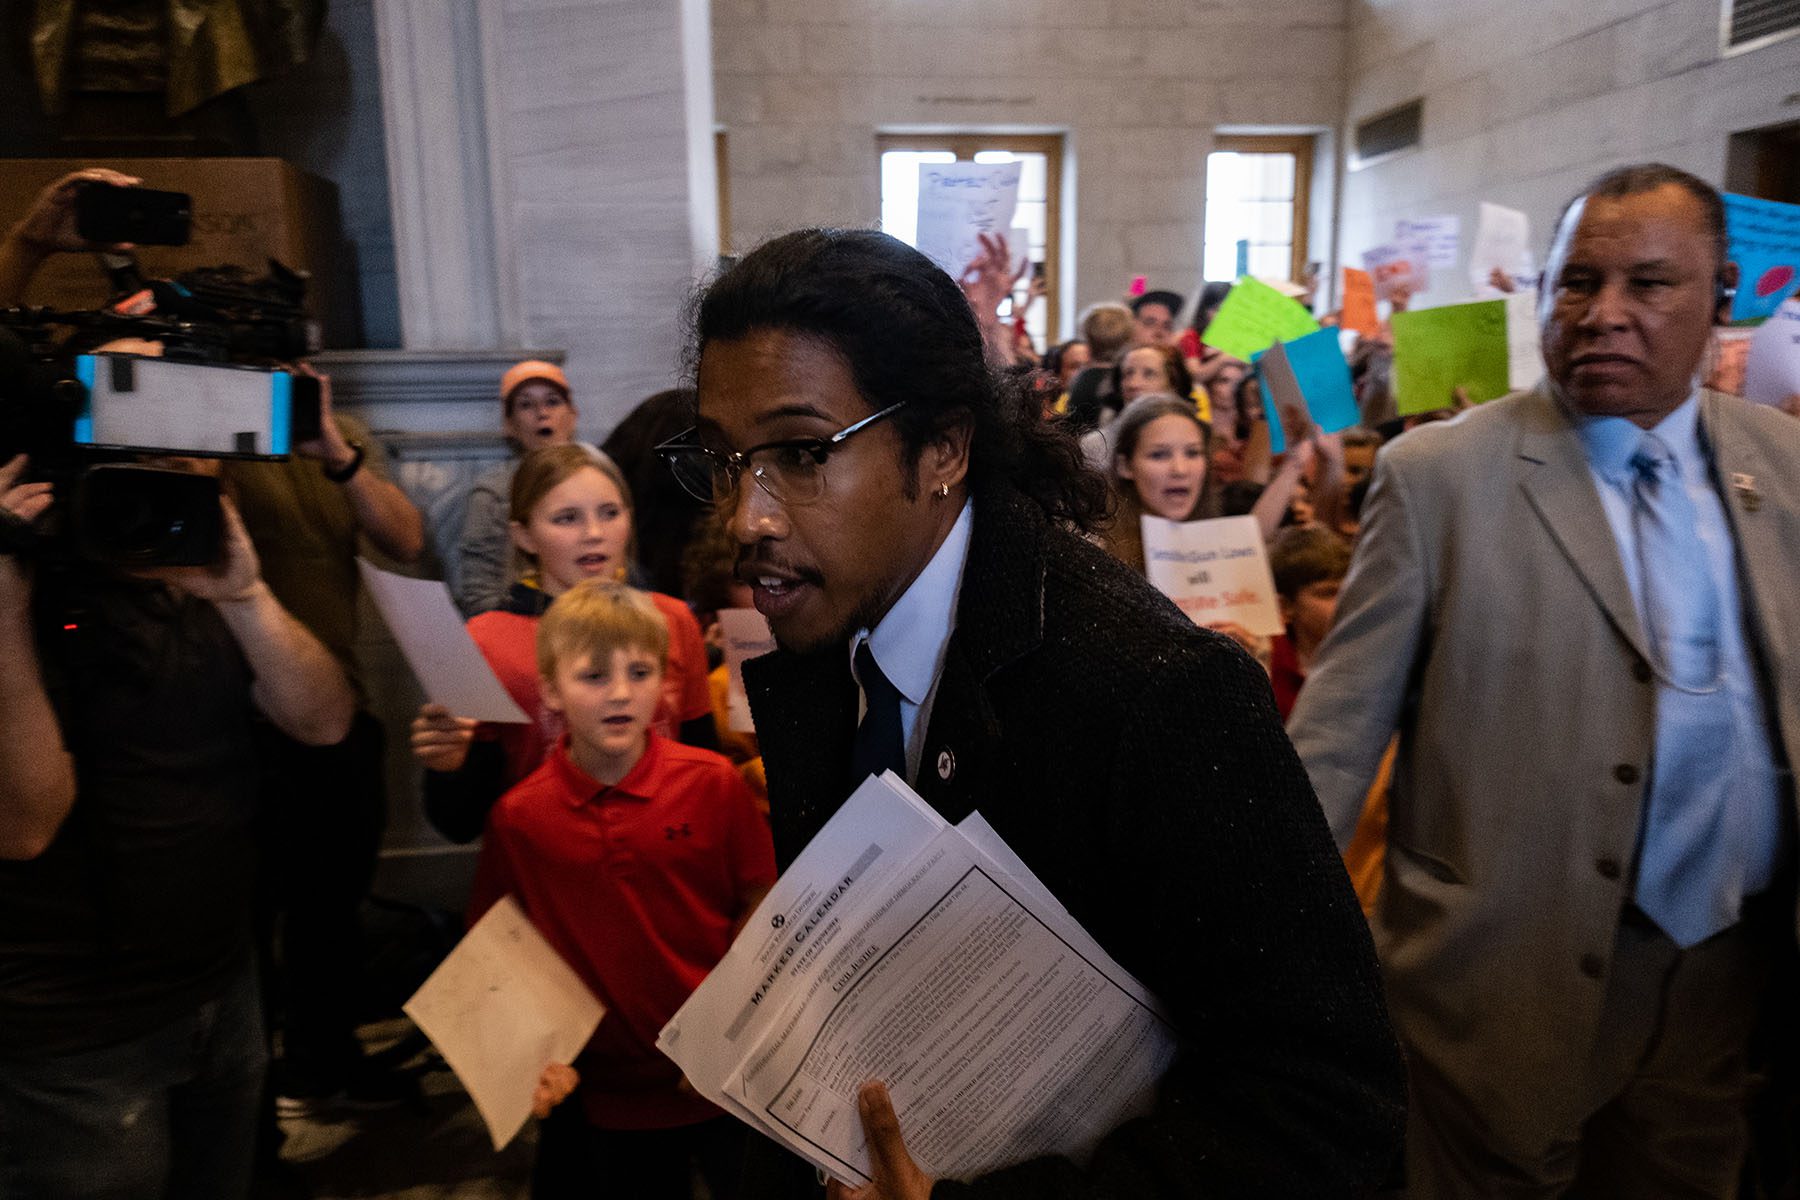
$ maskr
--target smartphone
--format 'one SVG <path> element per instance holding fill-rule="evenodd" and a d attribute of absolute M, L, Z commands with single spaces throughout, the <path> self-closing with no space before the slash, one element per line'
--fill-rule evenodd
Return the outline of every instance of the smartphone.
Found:
<path fill-rule="evenodd" d="M 1046 280 L 1047 268 L 1046 262 L 1042 261 L 1037 261 L 1032 264 L 1032 275 L 1035 280 L 1042 282 Z"/>
<path fill-rule="evenodd" d="M 83 186 L 76 197 L 77 232 L 90 242 L 180 246 L 189 243 L 191 228 L 191 196 L 185 193 L 91 183 Z"/>

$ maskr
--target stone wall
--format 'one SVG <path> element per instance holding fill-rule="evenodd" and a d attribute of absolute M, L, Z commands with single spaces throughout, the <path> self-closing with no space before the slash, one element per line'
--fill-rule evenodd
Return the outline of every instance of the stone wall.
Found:
<path fill-rule="evenodd" d="M 1329 131 L 1341 117 L 1347 6 L 1338 0 L 765 0 L 712 0 L 717 119 L 728 134 L 732 246 L 740 251 L 778 232 L 809 224 L 875 225 L 879 216 L 877 133 L 971 130 L 1065 133 L 1064 245 L 1077 266 L 1061 297 L 1065 323 L 1082 303 L 1118 295 L 1131 275 L 1147 274 L 1155 284 L 1191 292 L 1201 268 L 1205 159 L 1218 129 Z M 1312 257 L 1328 258 L 1333 172 L 1319 171 Z"/>
<path fill-rule="evenodd" d="M 1664 160 L 1723 185 L 1729 134 L 1800 118 L 1800 37 L 1726 58 L 1719 49 L 1719 4 L 1710 0 L 1515 0 L 1504 4 L 1475 0 L 1356 0 L 1351 30 L 1346 126 L 1417 97 L 1425 97 L 1421 148 L 1345 174 L 1342 235 L 1347 261 L 1390 236 L 1395 218 L 1455 213 L 1463 218 L 1465 263 L 1479 201 L 1486 199 L 1529 213 L 1539 264 L 1559 208 L 1585 181 L 1611 166 L 1642 160 Z M 1465 267 L 1436 272 L 1428 301 L 1460 300 L 1470 291 Z"/>

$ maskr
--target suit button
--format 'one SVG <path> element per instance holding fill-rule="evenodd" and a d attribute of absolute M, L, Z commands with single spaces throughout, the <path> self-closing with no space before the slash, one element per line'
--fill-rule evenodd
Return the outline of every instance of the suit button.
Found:
<path fill-rule="evenodd" d="M 1634 661 L 1632 667 L 1632 675 L 1639 683 L 1646 683 L 1651 681 L 1653 677 L 1653 672 L 1648 662 L 1640 658 Z"/>
<path fill-rule="evenodd" d="M 1599 980 L 1604 971 L 1604 961 L 1599 955 L 1590 953 L 1582 956 L 1580 960 L 1580 969 L 1582 973 L 1591 979 Z"/>
<path fill-rule="evenodd" d="M 1600 876 L 1607 880 L 1618 880 L 1622 874 L 1621 865 L 1615 860 L 1605 858 L 1596 860 L 1595 867 Z"/>
<path fill-rule="evenodd" d="M 1616 780 L 1622 784 L 1629 785 L 1637 783 L 1642 778 L 1638 767 L 1629 763 L 1622 763 L 1615 766 L 1613 773 Z"/>

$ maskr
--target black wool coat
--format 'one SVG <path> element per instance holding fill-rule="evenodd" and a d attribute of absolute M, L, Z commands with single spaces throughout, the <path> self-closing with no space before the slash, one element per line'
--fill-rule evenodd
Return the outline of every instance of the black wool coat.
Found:
<path fill-rule="evenodd" d="M 1398 1163 L 1406 1094 L 1399 1050 L 1386 1016 L 1370 935 L 1305 773 L 1282 729 L 1262 670 L 1230 640 L 1196 626 L 1142 578 L 1046 517 L 1032 501 L 1005 487 L 975 495 L 971 544 L 947 656 L 928 726 L 915 789 L 952 824 L 977 809 L 1114 958 L 1161 998 L 1183 1041 L 1153 1113 L 1114 1130 L 1084 1167 L 1054 1156 L 1016 1165 L 967 1184 L 939 1182 L 933 1198 L 1343 1197 L 1368 1195 Z M 748 663 L 744 671 L 767 774 L 778 862 L 785 868 L 844 800 L 859 699 L 844 646 L 807 656 L 779 651 Z M 759 1200 L 819 1194 L 811 1168 L 759 1138 L 746 1165 L 746 1194 Z"/>

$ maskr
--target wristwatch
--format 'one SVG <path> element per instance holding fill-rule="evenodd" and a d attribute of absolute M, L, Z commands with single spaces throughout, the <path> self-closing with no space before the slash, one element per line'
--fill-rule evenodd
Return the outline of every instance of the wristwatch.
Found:
<path fill-rule="evenodd" d="M 353 452 L 353 456 L 347 464 L 340 468 L 322 467 L 324 477 L 335 483 L 344 483 L 351 479 L 362 467 L 365 457 L 365 449 L 361 442 L 351 439 L 348 443 Z"/>

